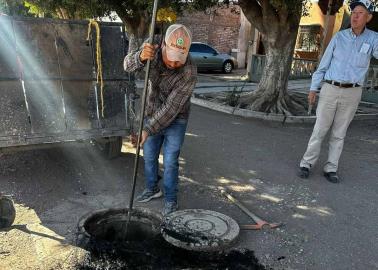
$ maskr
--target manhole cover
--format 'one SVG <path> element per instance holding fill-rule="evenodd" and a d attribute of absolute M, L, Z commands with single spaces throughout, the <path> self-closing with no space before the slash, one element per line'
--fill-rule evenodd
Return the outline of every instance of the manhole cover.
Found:
<path fill-rule="evenodd" d="M 236 239 L 239 234 L 240 229 L 236 221 L 225 215 L 214 211 L 199 209 L 188 209 L 174 212 L 164 217 L 162 227 L 162 234 L 166 241 L 178 247 L 190 250 L 203 251 L 213 251 L 222 250 L 230 246 Z"/>

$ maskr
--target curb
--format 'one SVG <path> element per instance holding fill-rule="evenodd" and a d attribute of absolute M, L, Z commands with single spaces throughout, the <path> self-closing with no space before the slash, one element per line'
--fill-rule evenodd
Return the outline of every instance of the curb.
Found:
<path fill-rule="evenodd" d="M 237 109 L 233 107 L 225 105 L 221 105 L 216 103 L 201 99 L 193 97 L 191 97 L 191 103 L 196 105 L 217 111 L 225 113 L 239 116 L 247 118 L 252 118 L 266 120 L 271 121 L 291 123 L 315 123 L 316 116 L 285 116 L 281 114 L 268 114 L 266 113 L 253 111 L 245 109 Z M 378 113 L 376 114 L 356 114 L 353 120 L 373 120 L 378 119 Z"/>
<path fill-rule="evenodd" d="M 236 75 L 235 73 L 239 73 L 234 71 L 230 74 L 222 74 L 224 73 L 215 74 L 199 73 L 198 72 L 198 76 L 206 77 L 215 79 L 223 81 L 233 82 L 238 81 L 236 82 L 244 81 L 248 82 L 248 80 L 247 79 L 243 80 L 243 77 L 247 75 L 247 72 L 243 72 L 243 76 L 240 71 L 240 73 L 240 75 Z"/>

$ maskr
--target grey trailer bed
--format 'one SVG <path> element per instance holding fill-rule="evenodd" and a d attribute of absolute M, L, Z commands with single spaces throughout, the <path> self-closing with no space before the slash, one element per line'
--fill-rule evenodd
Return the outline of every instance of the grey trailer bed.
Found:
<path fill-rule="evenodd" d="M 120 138 L 129 134 L 133 126 L 133 108 L 135 92 L 134 78 L 123 70 L 123 58 L 127 51 L 128 43 L 124 29 L 120 23 L 100 23 L 102 59 L 104 86 L 102 99 L 100 86 L 96 78 L 97 67 L 96 58 L 96 32 L 94 28 L 87 42 L 88 21 L 76 21 L 0 16 L 0 151 L 31 146 L 43 146 L 53 143 L 57 143 L 93 139 L 101 140 L 110 152 L 110 157 L 120 152 Z"/>

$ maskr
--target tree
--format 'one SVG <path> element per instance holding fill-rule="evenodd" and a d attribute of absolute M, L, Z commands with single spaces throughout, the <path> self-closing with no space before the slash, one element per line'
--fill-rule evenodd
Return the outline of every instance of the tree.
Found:
<path fill-rule="evenodd" d="M 130 42 L 129 50 L 131 50 L 140 46 L 148 35 L 149 28 L 152 12 L 153 0 L 62 0 L 58 1 L 54 0 L 27 0 L 31 3 L 48 13 L 64 19 L 74 19 L 110 16 L 112 12 L 116 12 L 126 26 Z M 193 9 L 197 10 L 204 9 L 217 3 L 217 0 L 192 0 L 185 3 L 181 0 L 159 0 L 159 8 L 168 8 L 175 12 L 180 13 L 185 9 Z"/>
<path fill-rule="evenodd" d="M 288 82 L 295 45 L 298 32 L 300 19 L 306 12 L 307 0 L 239 0 L 238 3 L 242 9 L 246 17 L 262 34 L 262 40 L 266 53 L 266 63 L 264 68 L 262 77 L 256 91 L 253 92 L 240 98 L 241 106 L 258 111 L 270 113 L 280 113 L 286 115 L 291 115 L 304 109 L 304 105 L 299 101 L 289 95 L 287 91 Z M 334 8 L 338 10 L 340 6 Z"/>
<path fill-rule="evenodd" d="M 20 0 L 0 0 L 0 13 L 9 14 L 7 15 L 15 16 L 13 15 L 22 16 L 32 16 L 32 15 L 29 11 L 29 7 L 28 7 L 24 5 L 24 1 Z"/>

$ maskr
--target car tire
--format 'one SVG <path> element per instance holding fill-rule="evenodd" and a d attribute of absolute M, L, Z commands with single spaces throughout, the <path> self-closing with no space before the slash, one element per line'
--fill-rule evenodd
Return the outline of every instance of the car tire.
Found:
<path fill-rule="evenodd" d="M 227 74 L 227 73 L 231 73 L 233 69 L 233 65 L 231 61 L 225 61 L 223 64 L 223 72 Z"/>

